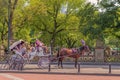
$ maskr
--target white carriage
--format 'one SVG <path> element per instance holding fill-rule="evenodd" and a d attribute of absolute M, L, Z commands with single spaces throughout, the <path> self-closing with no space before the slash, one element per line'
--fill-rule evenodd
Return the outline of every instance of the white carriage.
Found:
<path fill-rule="evenodd" d="M 35 58 L 34 57 L 38 56 L 39 57 L 38 64 L 37 63 L 38 67 L 43 68 L 48 67 L 48 66 L 50 62 L 49 58 L 50 60 L 49 56 L 51 55 L 51 49 L 50 48 L 46 49 L 48 50 L 46 53 L 45 49 L 42 49 L 44 48 L 40 46 L 36 48 L 34 49 L 36 50 L 29 52 L 25 52 L 24 56 L 23 54 L 22 56 L 22 52 L 18 51 L 19 50 L 15 47 L 17 46 L 23 42 L 24 41 L 20 40 L 15 42 L 8 48 L 10 48 L 12 55 L 9 57 L 4 65 L 2 65 L 3 68 L 7 66 L 8 70 L 9 69 L 15 70 L 13 69 L 17 70 L 15 69 L 20 70 L 22 70 L 25 64 L 31 63 L 29 62 L 31 61 Z M 39 42 L 37 39 L 37 44 L 39 44 Z"/>
<path fill-rule="evenodd" d="M 40 49 L 39 53 L 36 49 L 34 52 L 29 52 L 27 53 L 23 56 L 22 56 L 18 54 L 13 54 L 13 52 L 11 52 L 12 55 L 8 57 L 8 58 L 5 64 L 2 65 L 2 68 L 5 68 L 11 70 L 23 70 L 24 66 L 27 64 L 31 63 L 31 61 L 35 58 L 33 57 L 37 57 L 35 56 L 39 57 L 39 59 L 37 63 L 38 67 L 41 68 L 48 68 L 50 62 L 50 58 L 49 58 L 51 54 L 50 55 L 50 51 L 47 53 L 45 53 L 42 47 L 38 48 Z"/>

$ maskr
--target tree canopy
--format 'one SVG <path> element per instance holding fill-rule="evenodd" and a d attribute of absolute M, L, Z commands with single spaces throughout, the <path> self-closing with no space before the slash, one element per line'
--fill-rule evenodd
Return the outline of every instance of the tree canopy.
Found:
<path fill-rule="evenodd" d="M 96 5 L 86 1 L 87 0 L 0 0 L 0 41 L 1 43 L 5 42 L 6 45 L 8 38 L 8 21 L 10 22 L 10 39 L 16 39 L 14 40 L 22 39 L 28 42 L 30 42 L 35 39 L 37 38 L 44 42 L 46 45 L 54 47 L 56 46 L 72 48 L 73 47 L 77 47 L 81 46 L 80 39 L 84 39 L 89 46 L 93 47 L 95 43 L 96 39 L 100 39 L 104 41 L 106 45 L 111 43 L 111 37 L 113 37 L 119 41 L 120 37 L 120 1 L 118 0 L 98 0 L 98 2 Z M 8 12 L 10 9 L 10 18 L 8 19 Z"/>

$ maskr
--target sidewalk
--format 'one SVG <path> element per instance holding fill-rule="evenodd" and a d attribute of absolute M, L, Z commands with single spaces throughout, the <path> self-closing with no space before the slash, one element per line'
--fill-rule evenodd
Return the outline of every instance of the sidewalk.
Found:
<path fill-rule="evenodd" d="M 62 66 L 65 68 L 61 69 L 60 69 L 56 66 L 58 65 L 51 65 L 51 70 L 49 73 L 48 68 L 44 69 L 45 68 L 38 68 L 37 64 L 28 64 L 26 65 L 25 65 L 24 69 L 22 71 L 14 70 L 5 70 L 1 69 L 0 72 L 8 72 L 12 73 L 10 72 L 19 73 L 44 73 L 48 74 L 46 73 L 57 74 L 97 74 L 97 75 L 101 74 L 105 75 L 109 75 L 108 72 L 109 71 L 108 66 L 104 65 L 102 66 L 96 65 L 92 66 L 94 65 L 81 65 L 80 72 L 81 73 L 78 73 L 78 69 L 74 68 L 74 65 L 66 65 Z M 114 66 L 112 67 L 112 71 L 111 75 L 120 75 L 120 67 L 118 66 Z"/>

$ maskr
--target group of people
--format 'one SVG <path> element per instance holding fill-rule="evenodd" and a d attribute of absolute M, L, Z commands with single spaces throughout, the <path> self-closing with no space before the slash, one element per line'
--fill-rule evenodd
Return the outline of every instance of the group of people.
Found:
<path fill-rule="evenodd" d="M 35 44 L 30 44 L 29 51 L 26 45 L 25 41 L 21 40 L 17 41 L 17 42 L 12 44 L 9 48 L 12 52 L 22 57 L 27 57 L 28 54 L 26 53 L 40 52 L 41 49 L 40 48 L 44 49 L 45 48 L 46 48 L 44 44 L 42 43 L 44 42 L 42 42 L 37 39 L 35 42 Z M 27 55 L 26 56 L 26 54 L 27 54 Z"/>

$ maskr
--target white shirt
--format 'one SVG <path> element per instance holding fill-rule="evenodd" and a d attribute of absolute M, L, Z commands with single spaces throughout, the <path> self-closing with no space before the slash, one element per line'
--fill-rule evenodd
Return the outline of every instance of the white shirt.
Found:
<path fill-rule="evenodd" d="M 25 53 L 26 52 L 26 48 L 24 47 L 20 49 L 21 54 L 22 53 Z"/>
<path fill-rule="evenodd" d="M 21 52 L 17 50 L 12 50 L 16 53 L 14 54 L 22 55 L 22 53 Z"/>

